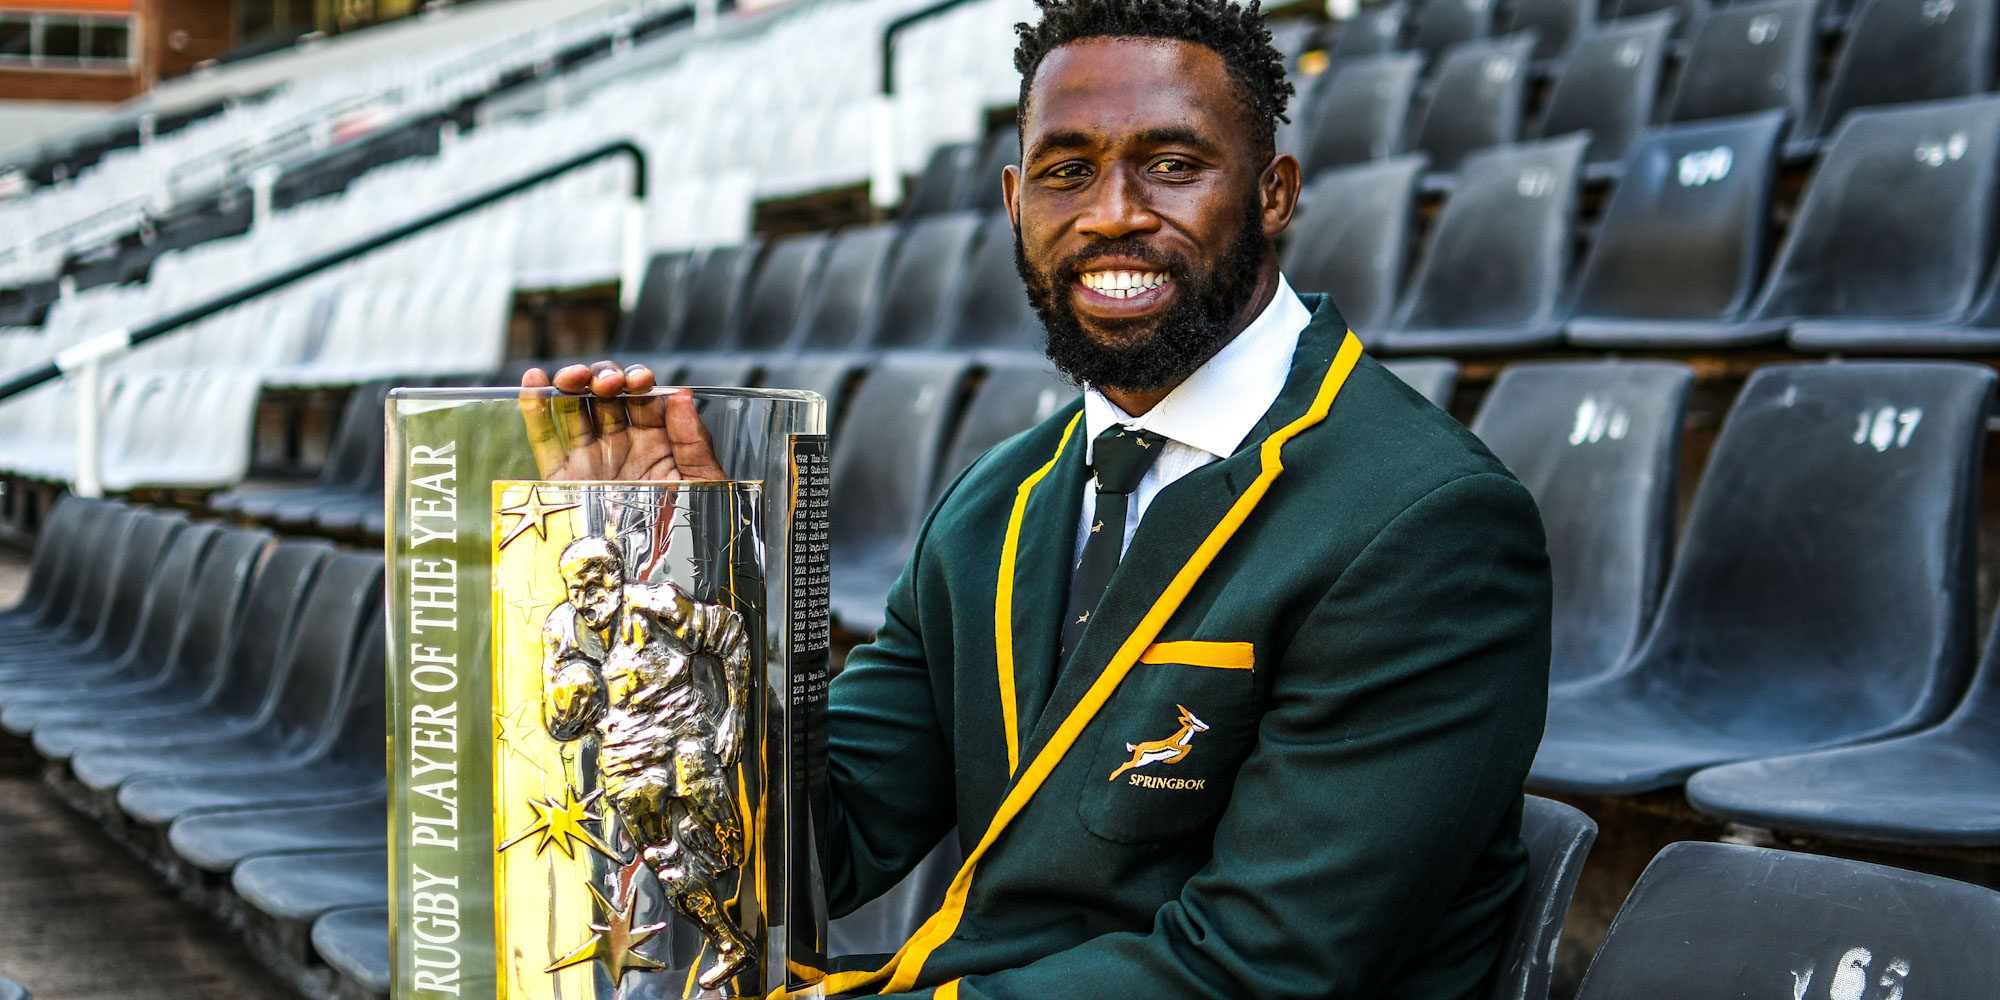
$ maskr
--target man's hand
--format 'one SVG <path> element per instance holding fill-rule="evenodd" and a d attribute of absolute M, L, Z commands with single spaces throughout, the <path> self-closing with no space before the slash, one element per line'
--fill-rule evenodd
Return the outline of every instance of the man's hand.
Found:
<path fill-rule="evenodd" d="M 553 378 L 537 367 L 522 374 L 523 390 L 551 387 L 576 398 L 544 398 L 541 394 L 524 392 L 520 402 L 530 443 L 543 477 L 552 481 L 647 481 L 720 480 L 728 478 L 714 456 L 711 437 L 697 415 L 692 395 L 684 391 L 648 396 L 656 386 L 655 376 L 644 364 L 622 368 L 607 359 L 590 366 L 572 365 L 558 370 Z"/>

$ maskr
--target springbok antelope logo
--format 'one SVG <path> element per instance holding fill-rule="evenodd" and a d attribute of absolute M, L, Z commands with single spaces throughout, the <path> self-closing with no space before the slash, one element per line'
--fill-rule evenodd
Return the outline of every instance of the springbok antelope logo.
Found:
<path fill-rule="evenodd" d="M 1181 727 L 1177 732 L 1161 740 L 1126 744 L 1126 749 L 1134 754 L 1132 758 L 1112 772 L 1108 779 L 1114 781 L 1125 772 L 1156 763 L 1175 764 L 1186 758 L 1191 751 L 1191 742 L 1195 733 L 1206 731 L 1209 727 L 1184 706 L 1177 705 Z"/>

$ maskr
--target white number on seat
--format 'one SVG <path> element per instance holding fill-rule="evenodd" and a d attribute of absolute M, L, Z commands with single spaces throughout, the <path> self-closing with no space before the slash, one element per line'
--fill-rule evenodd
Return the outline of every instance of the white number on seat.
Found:
<path fill-rule="evenodd" d="M 1906 448 L 1923 415 L 1922 408 L 1899 409 L 1888 405 L 1872 411 L 1865 410 L 1860 413 L 1857 429 L 1852 439 L 1854 443 L 1871 446 L 1879 453 L 1892 447 Z"/>

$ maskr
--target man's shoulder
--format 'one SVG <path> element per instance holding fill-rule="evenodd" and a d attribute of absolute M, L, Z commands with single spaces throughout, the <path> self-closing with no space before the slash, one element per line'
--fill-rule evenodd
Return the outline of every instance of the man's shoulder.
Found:
<path fill-rule="evenodd" d="M 1513 481 L 1513 474 L 1467 427 L 1422 396 L 1376 360 L 1363 355 L 1349 375 L 1319 432 L 1299 436 L 1299 457 L 1314 459 L 1307 466 L 1344 479 L 1360 475 L 1375 488 L 1390 494 L 1423 493 L 1467 476 L 1492 475 Z M 1298 467 L 1288 460 L 1287 472 Z"/>

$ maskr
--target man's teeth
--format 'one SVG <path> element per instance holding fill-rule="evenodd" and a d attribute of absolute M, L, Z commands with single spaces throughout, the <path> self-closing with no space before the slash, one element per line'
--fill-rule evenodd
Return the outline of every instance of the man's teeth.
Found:
<path fill-rule="evenodd" d="M 1130 298 L 1144 293 L 1165 284 L 1168 280 L 1167 273 L 1120 270 L 1088 272 L 1082 273 L 1081 282 L 1089 288 L 1109 298 Z"/>

